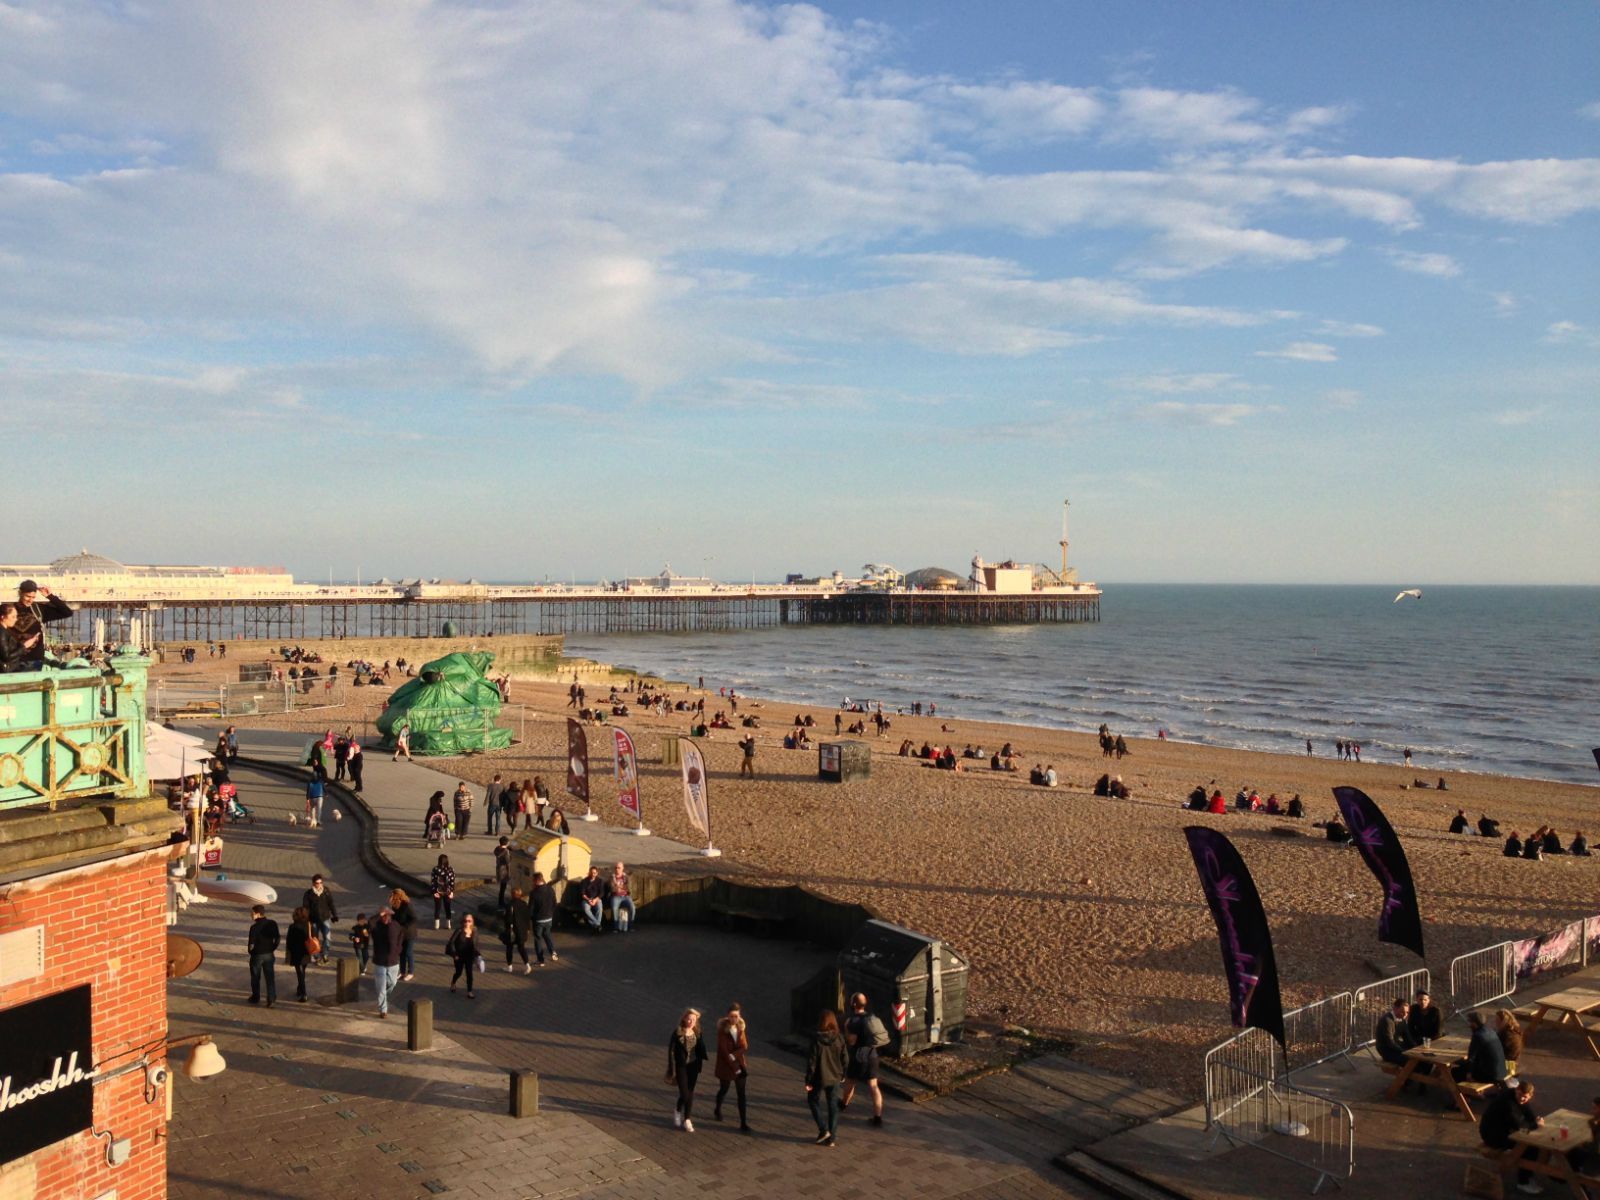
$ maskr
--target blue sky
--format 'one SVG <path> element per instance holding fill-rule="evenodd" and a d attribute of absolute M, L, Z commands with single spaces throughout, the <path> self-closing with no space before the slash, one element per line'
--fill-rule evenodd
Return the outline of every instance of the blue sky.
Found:
<path fill-rule="evenodd" d="M 1593 5 L 868 3 L 798 6 L 596 0 L 580 4 L 0 4 L 0 389 L 15 461 L 48 477 L 8 521 L 7 560 L 52 557 L 82 545 L 129 560 L 282 563 L 301 574 L 613 577 L 661 566 L 742 579 L 881 563 L 960 566 L 971 556 L 1053 559 L 1062 497 L 1072 497 L 1074 558 L 1087 577 L 1109 580 L 1600 582 L 1600 218 L 1600 12 Z"/>

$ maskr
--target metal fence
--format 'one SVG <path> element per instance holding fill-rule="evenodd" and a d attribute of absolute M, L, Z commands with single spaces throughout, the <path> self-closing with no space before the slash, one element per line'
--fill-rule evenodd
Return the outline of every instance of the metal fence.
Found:
<path fill-rule="evenodd" d="M 1351 1047 L 1353 995 L 1349 992 L 1342 992 L 1284 1013 L 1286 1075 L 1347 1055 Z"/>
<path fill-rule="evenodd" d="M 1375 1032 L 1378 1021 L 1389 1009 L 1396 998 L 1404 997 L 1409 1001 L 1420 991 L 1431 991 L 1431 977 L 1428 968 L 1422 968 L 1398 975 L 1361 987 L 1354 993 L 1351 1020 L 1351 1052 L 1370 1047 L 1375 1041 Z"/>
<path fill-rule="evenodd" d="M 1225 1137 L 1231 1144 L 1251 1146 L 1316 1172 L 1311 1192 L 1317 1193 L 1325 1182 L 1350 1178 L 1354 1165 L 1353 1112 L 1342 1102 L 1296 1086 L 1288 1081 L 1279 1047 L 1271 1035 L 1251 1027 L 1208 1052 L 1205 1062 L 1207 1126 L 1214 1140 Z M 1320 1012 L 1321 1002 L 1299 1011 L 1306 1033 L 1327 1034 L 1326 1046 L 1337 1040 L 1330 1024 L 1341 1006 L 1333 1005 Z"/>
<path fill-rule="evenodd" d="M 1516 966 L 1512 943 L 1507 941 L 1459 956 L 1450 963 L 1450 982 L 1453 1011 L 1458 1013 L 1485 1005 L 1513 994 L 1516 987 Z"/>
<path fill-rule="evenodd" d="M 218 689 L 221 716 L 241 716 L 290 712 L 294 706 L 294 698 L 288 683 L 269 681 L 223 683 Z"/>

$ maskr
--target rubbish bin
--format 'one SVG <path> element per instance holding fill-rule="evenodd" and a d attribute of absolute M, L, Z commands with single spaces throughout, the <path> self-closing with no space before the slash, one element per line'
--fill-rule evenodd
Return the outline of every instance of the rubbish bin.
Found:
<path fill-rule="evenodd" d="M 871 750 L 868 744 L 856 741 L 828 742 L 819 744 L 818 778 L 835 783 L 870 778 Z"/>
<path fill-rule="evenodd" d="M 584 879 L 591 864 L 591 849 L 587 842 L 574 836 L 562 836 L 540 828 L 522 833 L 518 840 L 523 844 L 514 847 L 511 856 L 511 885 L 522 889 L 525 895 L 531 894 L 533 873 L 542 873 L 555 890 L 559 902 L 569 884 Z"/>
<path fill-rule="evenodd" d="M 959 1041 L 964 1023 L 969 964 L 939 939 L 878 920 L 867 921 L 840 953 L 838 961 L 841 983 L 846 999 L 858 991 L 867 995 L 870 1010 L 882 1020 L 892 1040 L 885 1053 L 895 1056 L 909 1056 L 936 1044 Z"/>

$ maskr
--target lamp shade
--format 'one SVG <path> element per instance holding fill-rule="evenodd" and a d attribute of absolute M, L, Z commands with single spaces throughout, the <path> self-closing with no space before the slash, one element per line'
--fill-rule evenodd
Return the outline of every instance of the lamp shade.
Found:
<path fill-rule="evenodd" d="M 220 1073 L 226 1069 L 226 1063 L 214 1042 L 207 1040 L 197 1043 L 183 1067 L 183 1073 L 187 1078 L 196 1079 L 206 1078 Z"/>

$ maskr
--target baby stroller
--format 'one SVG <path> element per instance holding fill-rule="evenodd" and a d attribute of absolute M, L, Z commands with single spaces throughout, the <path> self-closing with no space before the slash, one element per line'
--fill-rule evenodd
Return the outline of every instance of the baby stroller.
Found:
<path fill-rule="evenodd" d="M 425 840 L 428 847 L 439 848 L 448 835 L 448 828 L 446 815 L 441 811 L 429 814 L 425 831 Z"/>
<path fill-rule="evenodd" d="M 252 811 L 238 800 L 237 786 L 230 783 L 221 785 L 219 795 L 226 818 L 229 823 L 236 823 L 243 818 L 250 825 L 255 823 Z"/>

